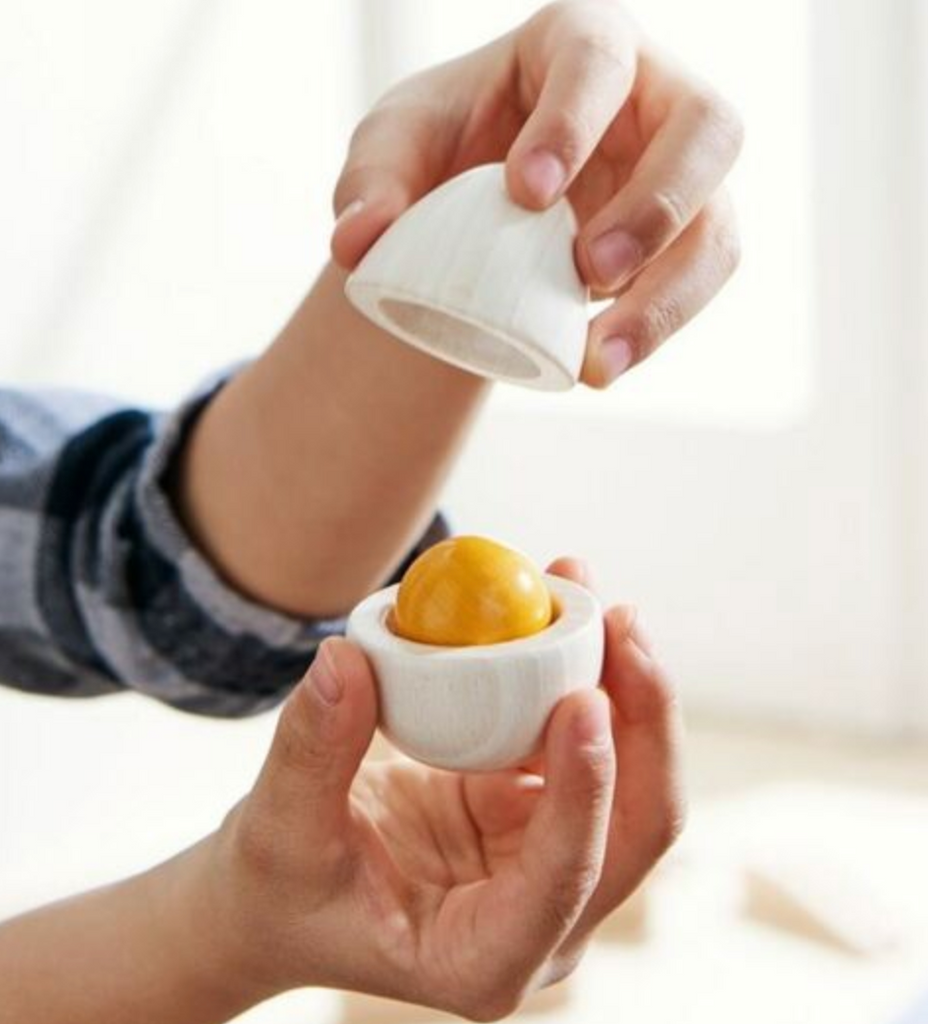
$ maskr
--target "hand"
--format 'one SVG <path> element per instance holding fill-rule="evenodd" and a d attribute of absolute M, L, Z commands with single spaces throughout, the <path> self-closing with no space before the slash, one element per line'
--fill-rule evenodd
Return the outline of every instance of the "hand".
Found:
<path fill-rule="evenodd" d="M 573 968 L 597 923 L 632 892 L 676 836 L 682 817 L 676 765 L 678 721 L 675 699 L 627 609 L 617 608 L 605 615 L 606 653 L 602 689 L 571 694 L 558 705 L 547 727 L 543 756 L 531 769 L 467 775 L 434 770 L 406 760 L 361 764 L 377 721 L 375 683 L 364 655 L 345 640 L 328 640 L 283 710 L 270 754 L 253 791 L 227 820 L 217 839 L 211 872 L 223 897 L 222 934 L 239 947 L 233 959 L 262 994 L 303 985 L 323 985 L 385 995 L 489 1021 L 512 1012 L 527 992 L 562 978 Z M 565 559 L 551 570 L 580 579 L 580 566 Z"/>
<path fill-rule="evenodd" d="M 742 135 L 740 121 L 727 102 L 661 52 L 643 35 L 621 6 L 609 0 L 566 0 L 543 8 L 520 28 L 476 51 L 407 79 L 388 92 L 357 127 L 333 199 L 338 220 L 331 243 L 335 259 L 345 268 L 353 267 L 373 242 L 406 207 L 439 184 L 472 166 L 504 159 L 511 198 L 529 208 L 544 208 L 566 193 L 578 214 L 580 231 L 576 247 L 578 269 L 596 296 L 616 298 L 590 325 L 582 380 L 600 388 L 652 353 L 667 338 L 695 315 L 725 283 L 738 262 L 738 241 L 733 215 L 721 184 L 739 151 Z"/>

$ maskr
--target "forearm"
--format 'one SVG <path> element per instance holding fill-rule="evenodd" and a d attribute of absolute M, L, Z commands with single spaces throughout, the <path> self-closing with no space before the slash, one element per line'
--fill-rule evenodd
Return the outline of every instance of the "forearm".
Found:
<path fill-rule="evenodd" d="M 0 1024 L 21 1024 L 40 1021 L 44 1024 L 135 1024 L 142 1019 L 162 1024 L 209 1024 L 228 1020 L 272 993 L 263 991 L 231 952 L 235 947 L 222 916 L 220 901 L 211 898 L 212 840 L 208 839 L 165 864 L 137 877 L 23 915 L 0 926 Z"/>
<path fill-rule="evenodd" d="M 220 571 L 243 591 L 264 602 L 297 615 L 327 615 L 348 610 L 354 602 L 390 575 L 434 512 L 437 495 L 489 386 L 483 380 L 425 356 L 387 335 L 358 314 L 343 296 L 344 273 L 330 264 L 268 352 L 223 389 L 203 415 L 191 438 L 178 483 L 179 505 L 187 523 Z"/>

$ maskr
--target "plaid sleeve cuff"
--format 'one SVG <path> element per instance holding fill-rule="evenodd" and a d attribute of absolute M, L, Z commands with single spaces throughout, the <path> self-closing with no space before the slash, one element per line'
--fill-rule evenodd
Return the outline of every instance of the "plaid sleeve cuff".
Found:
<path fill-rule="evenodd" d="M 280 701 L 306 669 L 322 639 L 345 632 L 345 618 L 299 619 L 267 607 L 244 596 L 222 578 L 195 545 L 174 510 L 165 486 L 175 458 L 197 417 L 225 382 L 217 381 L 202 390 L 171 415 L 159 421 L 134 487 L 134 512 L 138 526 L 133 569 L 138 625 L 146 644 L 167 664 L 170 680 L 158 678 L 156 696 L 186 710 L 215 715 L 234 716 L 259 711 Z M 437 515 L 395 575 L 396 580 L 419 553 L 449 534 L 444 518 Z"/>

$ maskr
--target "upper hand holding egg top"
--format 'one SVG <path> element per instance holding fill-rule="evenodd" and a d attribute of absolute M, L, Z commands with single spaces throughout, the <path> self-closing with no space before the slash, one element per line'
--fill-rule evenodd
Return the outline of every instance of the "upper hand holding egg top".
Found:
<path fill-rule="evenodd" d="M 619 4 L 602 0 L 569 0 L 545 7 L 518 29 L 474 52 L 409 78 L 388 92 L 357 128 L 335 194 L 335 210 L 341 216 L 333 236 L 333 254 L 342 267 L 353 268 L 372 243 L 408 206 L 440 184 L 475 165 L 505 160 L 508 189 L 515 202 L 532 209 L 546 208 L 566 193 L 581 223 L 575 258 L 584 280 L 598 294 L 618 299 L 591 322 L 582 380 L 601 387 L 642 359 L 701 309 L 729 277 L 738 259 L 737 232 L 721 185 L 741 145 L 740 121 L 724 100 L 653 46 Z"/>
<path fill-rule="evenodd" d="M 377 720 L 375 681 L 365 657 L 348 641 L 328 640 L 283 710 L 270 754 L 252 793 L 232 812 L 217 837 L 210 875 L 234 977 L 265 995 L 302 984 L 343 987 L 421 1003 L 479 1019 L 495 1019 L 510 1013 L 527 993 L 565 976 L 575 966 L 595 926 L 633 891 L 675 837 L 682 815 L 676 763 L 679 723 L 674 695 L 626 608 L 607 612 L 602 689 L 582 690 L 565 697 L 552 716 L 545 735 L 544 752 L 531 772 L 449 773 L 404 760 L 361 764 Z M 582 569 L 565 559 L 549 571 L 581 581 Z"/>

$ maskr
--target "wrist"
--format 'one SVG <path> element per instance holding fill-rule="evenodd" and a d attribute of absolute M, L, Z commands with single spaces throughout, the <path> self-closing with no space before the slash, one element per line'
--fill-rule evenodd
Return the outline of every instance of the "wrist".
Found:
<path fill-rule="evenodd" d="M 272 982 L 272 973 L 265 961 L 269 950 L 260 948 L 261 930 L 250 919 L 228 849 L 229 845 L 225 830 L 220 830 L 159 868 L 172 876 L 166 886 L 161 881 L 156 888 L 156 921 L 165 948 L 176 962 L 175 975 L 193 988 L 212 1005 L 225 1007 L 230 1017 L 282 992 L 285 986 Z"/>

